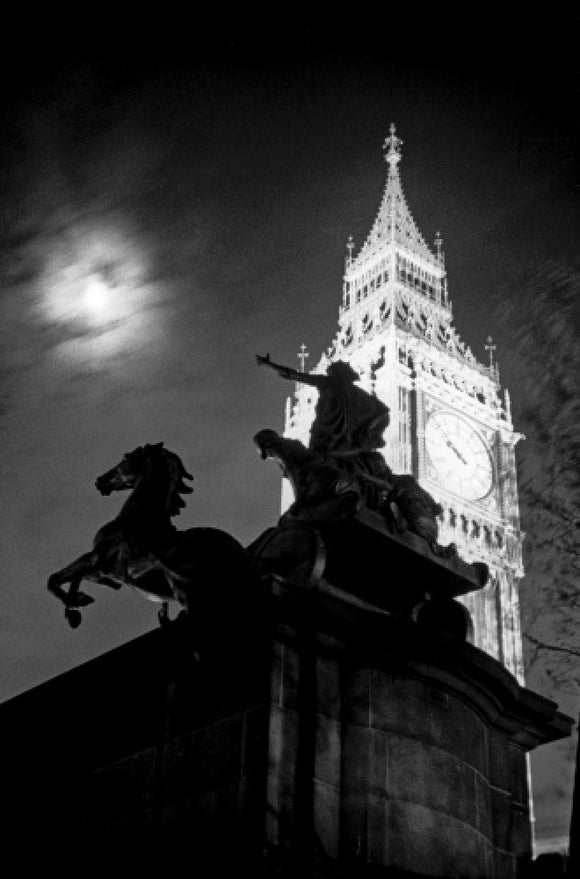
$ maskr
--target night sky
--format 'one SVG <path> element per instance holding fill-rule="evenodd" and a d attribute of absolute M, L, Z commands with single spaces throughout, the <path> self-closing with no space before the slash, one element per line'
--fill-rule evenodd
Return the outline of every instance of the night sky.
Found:
<path fill-rule="evenodd" d="M 433 9 L 421 23 L 392 12 L 364 23 L 281 19 L 269 21 L 166 20 L 150 24 L 61 21 L 14 22 L 11 52 L 2 59 L 0 290 L 2 557 L 0 699 L 6 699 L 154 627 L 157 607 L 133 593 L 88 588 L 97 599 L 75 632 L 65 624 L 61 605 L 45 591 L 46 577 L 89 548 L 96 529 L 118 513 L 121 497 L 101 498 L 93 480 L 135 446 L 163 440 L 195 475 L 195 490 L 177 525 L 217 525 L 246 544 L 277 519 L 280 481 L 276 466 L 259 461 L 251 436 L 262 427 L 281 429 L 288 385 L 254 364 L 257 351 L 294 366 L 300 343 L 308 345 L 312 367 L 335 334 L 347 237 L 361 245 L 378 210 L 386 173 L 381 147 L 392 120 L 404 142 L 401 176 L 408 203 L 428 243 L 442 231 L 456 327 L 480 360 L 488 333 L 495 337 L 502 380 L 517 400 L 517 367 L 510 352 L 510 328 L 499 321 L 495 293 L 506 286 L 517 299 L 516 277 L 532 265 L 577 263 L 578 230 L 574 21 L 508 21 L 491 16 L 444 22 Z"/>

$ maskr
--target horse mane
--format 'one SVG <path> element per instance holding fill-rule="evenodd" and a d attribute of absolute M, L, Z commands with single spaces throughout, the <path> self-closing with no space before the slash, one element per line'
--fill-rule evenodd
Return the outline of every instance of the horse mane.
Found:
<path fill-rule="evenodd" d="M 185 501 L 182 496 L 184 494 L 189 494 L 193 492 L 193 488 L 185 484 L 184 479 L 194 479 L 187 471 L 178 455 L 172 452 L 166 451 L 166 461 L 171 479 L 171 487 L 168 499 L 168 511 L 170 516 L 178 515 L 185 506 Z"/>
<path fill-rule="evenodd" d="M 161 456 L 166 467 L 169 483 L 168 487 L 167 508 L 170 516 L 179 515 L 181 511 L 185 506 L 185 501 L 181 495 L 192 493 L 194 489 L 185 483 L 184 479 L 193 480 L 193 476 L 187 471 L 180 458 L 176 453 L 164 448 L 163 443 L 159 443 L 152 445 L 148 444 L 145 448 L 146 451 L 152 450 Z"/>

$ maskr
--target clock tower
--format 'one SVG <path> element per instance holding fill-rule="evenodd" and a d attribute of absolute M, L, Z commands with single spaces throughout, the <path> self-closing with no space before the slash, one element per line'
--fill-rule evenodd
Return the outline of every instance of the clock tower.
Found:
<path fill-rule="evenodd" d="M 410 473 L 442 504 L 439 543 L 456 543 L 459 555 L 468 561 L 486 561 L 491 572 L 487 587 L 462 598 L 474 621 L 474 643 L 498 659 L 523 683 L 523 667 L 517 582 L 523 576 L 514 448 L 521 436 L 513 431 L 508 391 L 502 395 L 492 340 L 488 338 L 489 363 L 480 363 L 455 330 L 441 238 L 437 233 L 432 250 L 424 240 L 405 200 L 399 173 L 402 143 L 392 123 L 384 147 L 388 170 L 384 194 L 372 229 L 357 254 L 349 238 L 337 335 L 312 371 L 322 374 L 333 360 L 348 361 L 360 376 L 360 384 L 390 407 L 390 424 L 386 431 L 385 460 L 395 473 Z M 298 384 L 286 407 L 285 435 L 308 443 L 317 392 L 312 386 Z M 282 501 L 284 510 L 292 500 L 290 485 L 284 479 Z M 304 369 L 305 348 L 300 352 Z"/>

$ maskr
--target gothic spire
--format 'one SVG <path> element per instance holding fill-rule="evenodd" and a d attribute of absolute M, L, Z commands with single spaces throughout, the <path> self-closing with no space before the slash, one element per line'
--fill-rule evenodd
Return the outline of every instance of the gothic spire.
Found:
<path fill-rule="evenodd" d="M 365 260 L 384 248 L 390 242 L 394 242 L 406 250 L 421 257 L 434 266 L 440 266 L 439 258 L 431 251 L 420 232 L 408 206 L 402 189 L 399 171 L 399 166 L 402 156 L 401 148 L 404 141 L 397 136 L 395 124 L 391 123 L 389 133 L 384 142 L 385 160 L 388 165 L 387 181 L 379 211 L 372 228 L 358 255 L 352 261 L 353 266 Z"/>

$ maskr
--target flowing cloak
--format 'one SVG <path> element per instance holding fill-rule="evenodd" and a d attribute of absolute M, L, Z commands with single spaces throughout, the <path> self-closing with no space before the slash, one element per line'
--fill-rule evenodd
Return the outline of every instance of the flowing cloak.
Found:
<path fill-rule="evenodd" d="M 375 449 L 383 446 L 384 442 L 382 434 L 389 422 L 389 408 L 375 397 L 338 375 L 328 375 L 318 384 L 319 396 L 315 410 L 315 416 L 312 426 L 309 447 L 312 451 L 324 452 L 343 451 L 358 449 Z"/>

